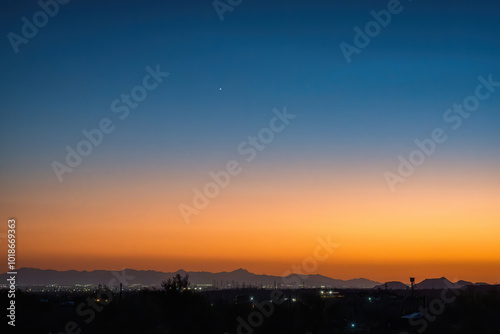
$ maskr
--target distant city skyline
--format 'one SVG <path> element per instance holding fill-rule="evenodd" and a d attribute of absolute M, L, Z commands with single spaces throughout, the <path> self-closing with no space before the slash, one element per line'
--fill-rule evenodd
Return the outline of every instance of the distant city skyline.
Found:
<path fill-rule="evenodd" d="M 19 268 L 18 273 L 19 280 L 17 283 L 19 287 L 25 290 L 35 287 L 40 288 L 52 288 L 73 287 L 77 289 L 88 288 L 88 286 L 106 285 L 110 288 L 117 288 L 121 284 L 126 288 L 142 289 L 140 287 L 160 287 L 162 282 L 178 274 L 188 277 L 191 287 L 204 290 L 225 289 L 259 288 L 270 289 L 282 288 L 287 289 L 313 288 L 334 289 L 356 288 L 367 289 L 379 288 L 386 289 L 406 289 L 411 288 L 411 278 L 401 281 L 394 280 L 382 281 L 375 281 L 367 277 L 355 277 L 344 280 L 317 274 L 304 275 L 294 274 L 289 274 L 281 276 L 262 274 L 256 274 L 242 268 L 230 271 L 217 272 L 201 271 L 189 271 L 179 270 L 171 272 L 144 270 L 137 270 L 130 268 L 114 271 L 101 270 L 87 271 L 77 271 L 73 270 L 65 271 L 45 270 L 34 268 Z M 487 282 L 475 282 L 456 278 L 451 280 L 445 277 L 421 277 L 413 282 L 415 289 L 447 289 L 451 288 L 459 289 L 469 285 L 487 285 Z M 8 278 L 8 274 L 0 274 L 0 278 Z M 0 284 L 1 287 L 7 284 Z"/>

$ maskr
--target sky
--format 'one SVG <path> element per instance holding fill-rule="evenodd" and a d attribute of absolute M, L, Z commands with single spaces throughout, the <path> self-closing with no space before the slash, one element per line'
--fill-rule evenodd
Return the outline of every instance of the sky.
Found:
<path fill-rule="evenodd" d="M 5 223 L 0 234 L 4 239 L 8 217 L 17 218 L 18 266 L 60 270 L 133 269 L 208 271 L 230 271 L 242 267 L 252 272 L 279 275 L 313 257 L 319 238 L 329 238 L 340 246 L 325 259 L 318 260 L 313 272 L 341 279 L 364 277 L 381 281 L 442 277 L 500 283 L 500 174 L 500 121 L 499 4 L 495 1 L 278 1 L 233 1 L 233 7 L 220 0 L 219 14 L 211 1 L 72 1 L 47 8 L 53 15 L 45 15 L 37 1 L 5 1 L 0 23 L 4 37 L 0 47 L 1 84 L 0 99 L 0 212 Z M 373 13 L 390 13 L 390 23 L 375 25 Z M 357 50 L 345 56 L 342 45 Z M 36 34 L 27 25 L 39 22 Z M 218 185 L 210 173 L 220 175 Z M 460 104 L 469 109 L 453 111 Z"/>

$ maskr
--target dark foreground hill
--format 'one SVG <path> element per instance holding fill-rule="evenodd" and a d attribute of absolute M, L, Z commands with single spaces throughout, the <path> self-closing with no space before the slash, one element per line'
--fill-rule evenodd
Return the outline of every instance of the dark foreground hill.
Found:
<path fill-rule="evenodd" d="M 469 286 L 442 295 L 442 290 L 427 289 L 414 291 L 402 290 L 347 289 L 325 294 L 323 289 L 265 289 L 255 288 L 202 291 L 187 290 L 149 289 L 126 291 L 122 294 L 102 288 L 95 288 L 88 292 L 58 291 L 16 292 L 16 333 L 77 333 L 106 334 L 111 333 L 134 334 L 140 333 L 157 334 L 220 334 L 224 333 L 267 334 L 302 334 L 306 333 L 325 334 L 337 333 L 382 334 L 418 333 L 435 334 L 450 333 L 459 334 L 482 333 L 497 333 L 500 328 L 500 286 Z M 8 306 L 9 300 L 7 289 L 0 289 L 0 303 Z M 0 333 L 13 333 L 5 320 L 0 326 Z M 418 318 L 410 319 L 404 317 L 416 313 Z M 417 314 L 423 310 L 428 318 Z M 437 307 L 441 303 L 445 303 L 444 307 Z"/>

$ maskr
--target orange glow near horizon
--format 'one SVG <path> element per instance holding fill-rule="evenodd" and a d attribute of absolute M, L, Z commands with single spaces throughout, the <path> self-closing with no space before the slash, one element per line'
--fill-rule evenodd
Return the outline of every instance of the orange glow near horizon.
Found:
<path fill-rule="evenodd" d="M 497 243 L 500 232 L 500 184 L 496 170 L 478 170 L 475 176 L 465 179 L 451 175 L 439 178 L 423 169 L 393 193 L 389 190 L 381 173 L 333 171 L 325 170 L 313 174 L 290 166 L 282 174 L 256 167 L 231 180 L 230 185 L 187 225 L 178 211 L 178 203 L 191 204 L 192 187 L 202 187 L 208 178 L 198 183 L 182 179 L 173 180 L 163 179 L 160 174 L 137 177 L 132 181 L 120 173 L 85 180 L 76 178 L 55 185 L 41 181 L 36 185 L 40 193 L 23 192 L 23 182 L 16 182 L 16 190 L 8 189 L 9 198 L 1 201 L 13 212 L 18 212 L 18 266 L 65 270 L 121 269 L 126 268 L 168 271 L 231 271 L 242 267 L 254 273 L 280 275 L 314 254 L 318 237 L 331 239 L 340 245 L 327 260 L 318 262 L 317 273 L 340 279 L 363 277 L 380 281 L 400 280 L 406 282 L 409 276 L 424 278 L 445 276 L 452 281 L 460 279 L 493 283 L 500 281 L 500 248 Z"/>

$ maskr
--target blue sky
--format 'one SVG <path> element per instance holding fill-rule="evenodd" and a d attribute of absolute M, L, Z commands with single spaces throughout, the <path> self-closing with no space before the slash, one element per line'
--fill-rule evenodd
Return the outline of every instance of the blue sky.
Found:
<path fill-rule="evenodd" d="M 88 159 L 113 164 L 113 159 L 131 164 L 162 158 L 165 164 L 180 166 L 198 164 L 234 154 L 234 146 L 268 122 L 272 108 L 287 106 L 289 111 L 300 115 L 299 121 L 272 146 L 281 159 L 361 159 L 364 155 L 390 167 L 396 156 L 412 148 L 414 138 L 426 137 L 433 128 L 443 126 L 442 116 L 445 110 L 472 93 L 479 75 L 500 79 L 498 56 L 500 48 L 498 3 L 494 1 L 402 1 L 403 11 L 393 16 L 390 24 L 348 65 L 338 47 L 341 42 L 353 43 L 354 26 L 362 27 L 373 18 L 368 13 L 387 8 L 387 1 L 288 1 L 284 2 L 244 1 L 220 21 L 210 1 L 117 1 L 97 2 L 71 1 L 60 9 L 27 45 L 20 45 L 20 52 L 15 54 L 6 36 L 1 46 L 2 86 L 1 96 L 2 170 L 19 175 L 19 166 L 51 175 L 50 162 L 64 158 L 66 145 L 75 145 L 81 138 L 81 131 L 96 126 L 102 117 L 114 117 L 109 106 L 113 100 L 139 84 L 145 74 L 145 67 L 158 64 L 171 75 L 136 108 Z M 499 97 L 493 94 L 443 148 L 443 154 L 465 159 L 469 155 L 498 160 Z M 41 8 L 33 1 L 8 1 L 2 14 L 1 27 L 5 37 L 9 32 L 20 33 L 23 15 L 29 18 Z"/>

